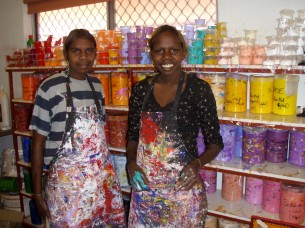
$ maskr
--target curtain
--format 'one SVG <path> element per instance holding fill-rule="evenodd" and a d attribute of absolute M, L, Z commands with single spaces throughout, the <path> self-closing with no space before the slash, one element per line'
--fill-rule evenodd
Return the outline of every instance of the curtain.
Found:
<path fill-rule="evenodd" d="M 23 4 L 27 4 L 28 8 L 28 14 L 34 14 L 36 13 L 48 11 L 55 10 L 72 7 L 84 5 L 97 3 L 102 2 L 113 1 L 115 0 L 23 0 Z"/>

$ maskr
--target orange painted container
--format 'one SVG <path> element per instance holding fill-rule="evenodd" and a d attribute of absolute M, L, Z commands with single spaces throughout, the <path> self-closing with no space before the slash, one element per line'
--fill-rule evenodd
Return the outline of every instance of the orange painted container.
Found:
<path fill-rule="evenodd" d="M 128 126 L 128 116 L 126 115 L 108 115 L 108 119 L 109 137 L 109 145 L 112 147 L 121 148 L 125 148 L 126 146 L 127 140 L 126 142 L 126 137 Z"/>
<path fill-rule="evenodd" d="M 101 74 L 103 73 L 99 74 L 93 74 L 91 75 L 97 77 L 100 81 L 102 85 L 104 91 L 105 99 L 105 105 L 109 105 L 110 102 L 109 97 L 109 75 L 110 74 L 106 73 Z"/>
<path fill-rule="evenodd" d="M 32 74 L 22 74 L 21 79 L 22 77 L 22 91 L 23 99 L 26 100 L 34 100 L 36 91 L 36 79 L 34 75 Z"/>
<path fill-rule="evenodd" d="M 120 105 L 124 106 L 128 105 L 129 93 L 128 78 L 128 74 L 125 72 L 112 72 L 111 75 L 111 84 L 112 92 L 111 90 L 112 100 L 112 104 L 115 105 Z"/>

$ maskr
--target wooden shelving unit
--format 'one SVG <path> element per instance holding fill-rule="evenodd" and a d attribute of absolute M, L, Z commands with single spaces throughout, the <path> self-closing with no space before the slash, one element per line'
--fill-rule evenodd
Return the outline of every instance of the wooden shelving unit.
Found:
<path fill-rule="evenodd" d="M 265 162 L 261 164 L 252 165 L 244 163 L 239 159 L 235 159 L 229 162 L 225 162 L 213 161 L 204 167 L 205 169 L 212 170 L 222 173 L 231 173 L 245 176 L 249 176 L 286 182 L 305 186 L 305 169 L 291 165 L 287 163 L 275 163 Z M 271 114 L 253 114 L 248 111 L 243 113 L 234 113 L 223 111 L 218 111 L 220 123 L 225 124 L 230 124 L 242 126 L 251 126 L 278 129 L 305 131 L 305 118 L 293 116 L 283 116 Z M 261 206 L 256 206 L 249 204 L 243 200 L 236 202 L 230 202 L 222 199 L 219 189 L 216 193 L 207 195 L 209 204 L 208 214 L 219 217 L 241 222 L 242 223 L 251 224 L 251 215 L 255 215 L 279 220 L 278 215 L 269 213 L 262 210 Z M 305 66 L 299 66 L 288 67 L 274 66 L 243 65 L 183 65 L 185 71 L 202 73 L 221 72 L 251 73 L 272 74 L 305 74 Z M 33 105 L 33 101 L 28 101 L 14 96 L 14 78 L 18 73 L 27 72 L 58 72 L 64 70 L 64 66 L 59 67 L 28 67 L 20 68 L 10 67 L 6 68 L 9 77 L 11 104 L 12 107 L 16 104 L 27 105 Z M 117 71 L 126 71 L 130 77 L 137 71 L 154 71 L 153 65 L 138 65 L 96 65 L 93 69 L 94 73 Z M 23 197 L 31 197 L 31 195 L 22 190 L 22 180 L 20 174 L 20 168 L 31 169 L 31 165 L 19 159 L 18 153 L 16 153 L 17 169 L 19 180 L 21 204 L 23 209 Z M 18 137 L 23 136 L 32 137 L 31 131 L 18 131 L 13 127 L 13 129 L 5 132 L 0 132 L 0 136 L 12 134 L 14 143 L 15 151 L 18 151 Z M 128 106 L 118 106 L 108 105 L 105 110 L 109 113 L 124 113 L 128 112 Z M 125 148 L 118 148 L 108 147 L 113 154 L 126 154 Z M 131 189 L 129 188 L 122 188 L 123 194 L 130 195 Z M 15 126 L 14 111 L 12 108 L 12 125 Z M 27 227 L 30 226 L 30 222 L 26 221 Z"/>

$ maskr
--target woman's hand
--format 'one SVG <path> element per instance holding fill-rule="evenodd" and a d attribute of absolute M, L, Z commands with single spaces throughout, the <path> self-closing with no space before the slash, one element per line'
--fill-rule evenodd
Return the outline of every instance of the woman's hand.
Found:
<path fill-rule="evenodd" d="M 135 161 L 134 161 L 127 163 L 127 169 L 130 182 L 131 186 L 138 191 L 145 191 L 149 190 L 148 184 L 149 182 L 146 176 L 141 168 L 137 165 Z"/>
<path fill-rule="evenodd" d="M 180 174 L 180 176 L 177 182 L 176 183 L 176 189 L 179 190 L 186 191 L 192 189 L 194 186 L 196 184 L 202 180 L 199 174 L 200 168 L 200 161 L 197 159 L 195 159 L 183 168 Z"/>
<path fill-rule="evenodd" d="M 33 199 L 34 199 L 37 210 L 40 216 L 43 218 L 47 217 L 50 221 L 50 217 L 51 217 L 45 201 L 42 195 L 43 194 L 33 194 Z"/>

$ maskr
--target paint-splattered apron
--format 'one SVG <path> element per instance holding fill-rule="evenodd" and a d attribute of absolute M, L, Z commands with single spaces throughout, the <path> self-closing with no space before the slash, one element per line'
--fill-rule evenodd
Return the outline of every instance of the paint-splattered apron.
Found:
<path fill-rule="evenodd" d="M 185 149 L 177 128 L 177 117 L 176 113 L 183 82 L 183 75 L 181 77 L 172 111 L 168 112 L 146 112 L 142 111 L 139 143 L 137 153 L 137 164 L 142 168 L 150 182 L 150 191 L 144 191 L 138 192 L 133 189 L 132 194 L 129 218 L 129 227 L 204 227 L 205 220 L 207 209 L 207 202 L 203 182 L 196 184 L 194 188 L 188 191 L 177 191 L 174 187 L 184 166 L 195 158 Z M 154 80 L 151 84 L 150 92 L 145 97 L 143 107 L 147 101 L 148 95 L 152 90 Z"/>
<path fill-rule="evenodd" d="M 100 104 L 97 99 L 96 93 L 92 84 L 88 77 L 86 77 L 94 95 L 95 105 L 87 107 L 75 108 L 73 105 L 72 96 L 69 84 L 70 77 L 67 75 L 67 117 L 65 131 L 62 144 L 58 151 L 58 156 L 52 161 L 46 185 L 46 194 L 47 202 L 51 215 L 50 227 L 105 227 L 110 224 L 113 227 L 124 227 L 125 221 L 123 203 L 118 179 L 115 174 L 114 168 L 110 160 L 110 155 L 106 143 L 104 131 L 104 122 Z"/>

